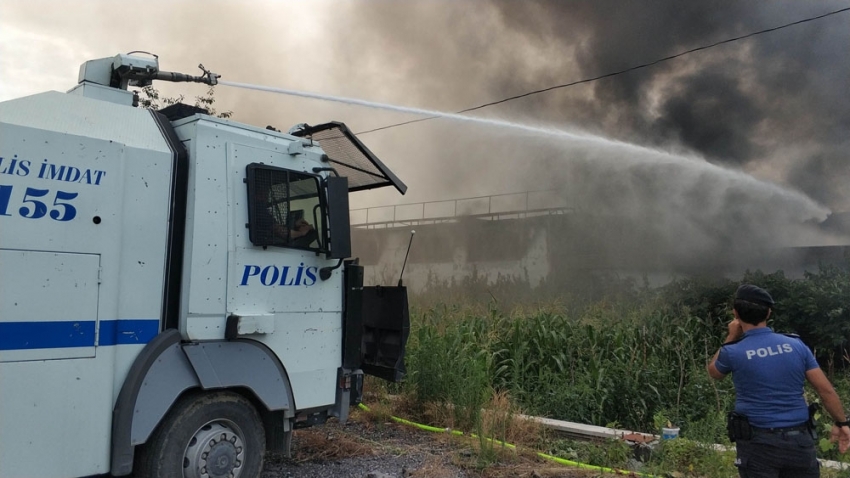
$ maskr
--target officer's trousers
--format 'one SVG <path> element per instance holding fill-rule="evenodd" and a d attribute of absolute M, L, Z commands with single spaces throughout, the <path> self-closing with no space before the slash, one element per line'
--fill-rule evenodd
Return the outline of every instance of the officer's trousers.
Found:
<path fill-rule="evenodd" d="M 802 430 L 783 432 L 769 432 L 754 430 L 751 440 L 736 440 L 737 454 L 736 464 L 741 478 L 799 478 L 820 477 L 819 464 L 817 460 L 814 439 L 808 431 Z"/>

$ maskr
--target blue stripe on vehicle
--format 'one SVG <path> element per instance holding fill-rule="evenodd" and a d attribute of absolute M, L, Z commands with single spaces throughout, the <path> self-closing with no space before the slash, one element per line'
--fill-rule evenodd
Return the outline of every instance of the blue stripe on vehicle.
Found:
<path fill-rule="evenodd" d="M 13 350 L 90 347 L 95 346 L 95 321 L 45 321 L 43 322 L 0 322 L 0 350 Z M 145 344 L 159 333 L 159 321 L 155 319 L 128 319 L 124 320 L 100 320 L 100 331 L 99 346 L 138 344 Z"/>
<path fill-rule="evenodd" d="M 138 344 L 145 344 L 154 338 L 159 332 L 159 320 L 132 319 L 118 320 L 101 321 L 100 329 L 99 346 Z"/>
<path fill-rule="evenodd" d="M 83 347 L 93 346 L 95 337 L 95 321 L 71 321 L 57 322 L 10 322 L 0 323 L 0 350 L 40 349 L 45 348 Z"/>

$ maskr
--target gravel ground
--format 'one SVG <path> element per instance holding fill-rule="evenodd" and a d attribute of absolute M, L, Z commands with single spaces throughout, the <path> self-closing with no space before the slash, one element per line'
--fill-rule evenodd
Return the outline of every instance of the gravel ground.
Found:
<path fill-rule="evenodd" d="M 499 478 L 516 477 L 539 478 L 576 478 L 599 477 L 604 475 L 534 460 L 522 458 L 480 470 L 475 467 L 475 456 L 471 446 L 462 439 L 424 431 L 392 422 L 378 423 L 369 420 L 368 415 L 356 413 L 344 427 L 335 421 L 320 426 L 295 431 L 292 447 L 293 457 L 288 459 L 280 455 L 267 456 L 262 478 L 478 478 Z M 470 466 L 462 467 L 457 464 L 467 462 Z"/>
<path fill-rule="evenodd" d="M 279 455 L 268 456 L 262 478 L 389 478 L 433 476 L 443 478 L 456 478 L 472 476 L 451 462 L 454 453 L 463 453 L 463 444 L 438 435 L 393 423 L 374 423 L 361 418 L 350 420 L 344 427 L 337 422 L 330 422 L 325 425 L 296 431 L 293 439 L 291 460 Z"/>

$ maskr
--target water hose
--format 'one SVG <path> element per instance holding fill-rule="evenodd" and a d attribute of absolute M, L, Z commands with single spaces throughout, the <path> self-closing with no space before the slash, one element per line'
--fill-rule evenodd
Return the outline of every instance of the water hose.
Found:
<path fill-rule="evenodd" d="M 588 464 L 565 459 L 539 452 L 535 452 L 538 457 L 557 463 L 568 466 L 589 470 L 643 477 L 652 478 L 656 476 L 643 473 Z M 390 418 L 394 421 L 398 423 L 410 426 L 423 430 L 436 433 L 448 433 L 458 436 L 468 436 L 474 438 L 479 438 L 477 434 L 471 433 L 468 435 L 461 431 L 448 428 L 442 428 L 421 424 L 391 415 Z M 516 450 L 517 446 L 503 441 L 485 437 L 484 439 L 490 442 L 495 443 L 510 449 Z M 366 405 L 360 403 L 359 408 L 367 412 L 372 412 Z"/>

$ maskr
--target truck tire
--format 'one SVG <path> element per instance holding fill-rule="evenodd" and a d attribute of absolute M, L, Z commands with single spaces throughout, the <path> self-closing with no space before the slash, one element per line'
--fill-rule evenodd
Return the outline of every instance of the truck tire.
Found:
<path fill-rule="evenodd" d="M 265 433 L 262 422 L 254 406 L 244 397 L 234 392 L 219 391 L 202 393 L 191 393 L 177 401 L 136 456 L 134 463 L 134 478 L 182 477 L 187 478 L 260 478 L 265 451 Z"/>

